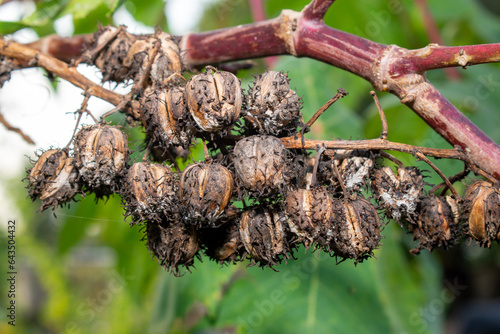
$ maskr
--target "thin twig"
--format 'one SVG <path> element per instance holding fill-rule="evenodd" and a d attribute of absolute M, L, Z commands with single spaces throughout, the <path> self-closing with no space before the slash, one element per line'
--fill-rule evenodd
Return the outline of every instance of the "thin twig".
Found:
<path fill-rule="evenodd" d="M 448 178 L 448 179 L 452 184 L 465 178 L 470 172 L 466 165 L 464 170 Z M 434 186 L 429 192 L 430 193 L 434 193 L 439 189 L 443 187 L 444 187 L 442 191 L 440 196 L 443 196 L 448 189 L 447 184 L 444 182 Z"/>
<path fill-rule="evenodd" d="M 339 99 L 344 97 L 348 95 L 348 93 L 342 88 L 338 88 L 337 93 L 319 109 L 309 120 L 306 124 L 306 129 L 311 127 L 320 116 L 334 103 Z"/>
<path fill-rule="evenodd" d="M 87 110 L 88 101 L 89 101 L 91 95 L 86 92 L 85 94 L 84 92 L 84 99 L 82 102 L 80 109 L 79 109 L 75 112 L 79 114 L 78 115 L 77 121 L 75 125 L 73 133 L 70 140 L 66 146 L 65 145 L 65 149 L 68 149 L 74 139 L 79 125 L 84 111 Z M 92 113 L 90 115 L 93 117 Z"/>
<path fill-rule="evenodd" d="M 347 191 L 342 179 L 339 171 L 335 161 L 336 160 L 332 159 L 332 168 L 335 175 L 341 187 L 345 198 L 348 196 Z"/>
<path fill-rule="evenodd" d="M 384 151 L 380 151 L 380 155 L 384 158 L 385 158 L 395 163 L 398 167 L 403 168 L 404 166 L 404 164 L 398 159 L 392 155 Z"/>
<path fill-rule="evenodd" d="M 382 131 L 380 137 L 382 139 L 387 139 L 388 131 L 388 126 L 384 111 L 382 109 L 379 101 L 377 96 L 376 95 L 375 91 L 371 90 L 370 93 L 372 96 L 378 110 L 382 125 Z"/>
<path fill-rule="evenodd" d="M 32 144 L 34 145 L 35 143 L 34 142 L 28 135 L 24 134 L 22 130 L 18 128 L 13 126 L 6 120 L 1 112 L 0 113 L 0 123 L 2 123 L 5 127 L 7 130 L 15 132 L 19 134 L 27 143 Z"/>
<path fill-rule="evenodd" d="M 416 155 L 417 158 L 426 162 L 443 180 L 451 191 L 454 196 L 458 196 L 457 192 L 450 181 L 430 160 L 424 155 L 420 152 L 417 152 Z"/>
<path fill-rule="evenodd" d="M 311 184 L 314 185 L 316 184 L 316 177 L 319 164 L 321 157 L 321 156 L 325 150 L 326 150 L 324 146 L 322 146 L 318 149 L 317 153 L 312 176 L 311 180 Z"/>

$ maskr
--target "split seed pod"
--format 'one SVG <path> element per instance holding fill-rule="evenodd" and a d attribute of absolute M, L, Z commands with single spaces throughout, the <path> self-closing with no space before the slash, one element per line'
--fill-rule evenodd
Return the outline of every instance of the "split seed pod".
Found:
<path fill-rule="evenodd" d="M 302 119 L 301 111 L 302 104 L 295 91 L 290 89 L 289 80 L 284 72 L 268 71 L 256 77 L 253 87 L 250 87 L 248 93 L 245 97 L 246 119 L 253 128 L 262 134 L 268 134 L 276 136 L 287 136 L 295 133 Z"/>
<path fill-rule="evenodd" d="M 477 240 L 478 240 L 481 246 L 489 247 L 492 241 L 500 241 L 500 191 L 499 187 L 485 181 L 477 181 L 468 188 L 465 196 L 466 206 L 465 212 L 468 216 L 469 234 Z"/>
<path fill-rule="evenodd" d="M 88 189 L 95 192 L 98 196 L 107 195 L 112 193 L 119 189 L 118 183 L 120 174 L 125 168 L 128 158 L 128 144 L 126 135 L 117 127 L 104 125 L 96 125 L 84 127 L 77 133 L 75 140 L 75 150 L 81 176 Z"/>
<path fill-rule="evenodd" d="M 156 144 L 163 148 L 167 148 L 173 146 L 181 146 L 185 148 L 189 147 L 192 138 L 192 134 L 186 123 L 188 115 L 187 107 L 184 96 L 184 87 L 180 86 L 174 86 L 167 89 L 154 91 L 147 96 L 143 107 L 141 110 L 141 120 L 148 134 Z"/>
<path fill-rule="evenodd" d="M 409 216 L 411 217 L 414 213 L 423 191 L 423 178 L 421 172 L 415 167 L 399 167 L 397 176 L 390 167 L 384 167 L 376 170 L 372 179 L 372 184 L 379 200 L 383 203 L 389 214 L 395 219 L 399 221 L 402 217 Z"/>
<path fill-rule="evenodd" d="M 180 181 L 180 199 L 185 213 L 185 217 L 191 223 L 200 227 L 204 224 L 208 224 L 211 227 L 217 227 L 223 223 L 220 219 L 223 214 L 231 199 L 234 186 L 234 181 L 232 176 L 228 169 L 219 164 L 215 164 L 196 163 L 188 166 L 183 172 Z"/>
<path fill-rule="evenodd" d="M 303 241 L 306 247 L 310 247 L 313 242 L 326 239 L 328 237 L 322 233 L 325 229 L 324 227 L 329 225 L 334 218 L 334 201 L 325 188 L 321 186 L 316 186 L 309 190 L 303 189 L 299 189 L 289 193 L 285 202 L 286 213 L 289 218 L 288 222 L 291 232 L 298 236 L 298 241 Z"/>
<path fill-rule="evenodd" d="M 234 164 L 237 177 L 241 181 L 241 185 L 248 190 L 263 196 L 271 194 L 284 187 L 286 183 L 285 176 L 287 165 L 286 163 L 287 151 L 282 142 L 276 137 L 264 135 L 257 135 L 244 138 L 237 142 L 234 148 Z"/>
<path fill-rule="evenodd" d="M 215 132 L 228 128 L 233 125 L 240 115 L 242 100 L 240 83 L 237 77 L 233 74 L 229 72 L 212 70 L 212 68 L 207 68 L 206 72 L 192 77 L 187 84 L 186 91 L 186 97 L 189 109 L 199 128 L 206 132 Z"/>
<path fill-rule="evenodd" d="M 330 185 L 335 189 L 341 188 L 336 173 L 335 174 L 333 164 L 335 164 L 346 189 L 350 191 L 359 191 L 366 184 L 374 165 L 374 162 L 372 157 L 357 155 L 353 156 L 354 152 L 352 151 L 338 152 L 339 157 L 336 156 L 320 163 L 318 179 L 319 179 L 321 183 Z M 363 155 L 367 155 L 371 153 L 366 153 Z M 346 157 L 342 157 L 343 154 Z"/>
<path fill-rule="evenodd" d="M 175 199 L 177 192 L 177 187 L 173 172 L 168 166 L 157 164 L 151 164 L 143 162 L 139 162 L 132 165 L 128 171 L 126 182 L 126 189 L 122 190 L 125 199 L 127 212 L 132 215 L 133 220 L 132 224 L 153 220 L 158 220 L 162 219 L 164 213 L 170 216 L 172 211 L 175 211 Z"/>
<path fill-rule="evenodd" d="M 65 151 L 56 149 L 52 149 L 43 153 L 30 171 L 27 178 L 29 182 L 28 186 L 29 190 L 29 194 L 33 201 L 38 197 L 42 201 L 42 205 L 40 209 L 42 211 L 50 207 L 54 209 L 58 206 L 70 201 L 75 195 L 81 191 L 79 183 L 77 182 L 78 176 L 78 171 L 75 166 L 76 160 L 69 157 Z"/>
<path fill-rule="evenodd" d="M 200 248 L 197 233 L 193 228 L 177 222 L 170 222 L 164 221 L 160 223 L 151 221 L 146 224 L 146 230 L 147 246 L 150 252 L 156 257 L 160 264 L 167 270 L 171 272 L 176 276 L 180 276 L 181 272 L 179 267 L 184 266 L 189 272 L 189 267 L 193 265 L 195 256 L 197 255 Z"/>
<path fill-rule="evenodd" d="M 281 262 L 283 258 L 288 259 L 289 246 L 285 234 L 286 215 L 279 213 L 275 210 L 262 207 L 255 207 L 244 212 L 241 217 L 240 224 L 240 234 L 245 248 L 252 258 L 253 262 L 261 266 L 267 266 L 271 267 Z"/>
<path fill-rule="evenodd" d="M 361 262 L 365 259 L 371 257 L 373 250 L 378 247 L 381 239 L 380 232 L 380 220 L 376 209 L 369 201 L 363 198 L 345 201 L 343 205 L 343 214 L 337 215 L 333 227 L 333 237 L 330 244 L 335 255 L 345 259 L 354 259 L 356 263 Z"/>
<path fill-rule="evenodd" d="M 215 229 L 203 230 L 203 242 L 206 247 L 205 251 L 208 256 L 221 264 L 228 263 L 235 263 L 244 260 L 247 254 L 241 238 L 240 231 L 239 216 L 238 219 L 232 220 L 228 222 L 222 227 Z"/>
<path fill-rule="evenodd" d="M 442 197 L 430 196 L 425 198 L 419 203 L 418 212 L 418 216 L 415 224 L 410 223 L 408 228 L 412 231 L 415 240 L 419 240 L 419 246 L 411 251 L 412 254 L 418 254 L 422 248 L 431 251 L 436 248 L 447 248 L 456 243 L 459 236 L 460 238 L 459 221 L 459 204 L 457 200 L 450 196 Z"/>

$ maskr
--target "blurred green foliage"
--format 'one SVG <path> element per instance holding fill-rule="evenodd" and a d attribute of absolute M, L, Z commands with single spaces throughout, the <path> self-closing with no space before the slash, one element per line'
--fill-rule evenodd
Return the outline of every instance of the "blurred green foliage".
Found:
<path fill-rule="evenodd" d="M 247 263 L 223 268 L 207 260 L 197 263 L 193 272 L 177 278 L 162 270 L 148 253 L 142 239 L 144 232 L 138 227 L 130 228 L 124 220 L 120 200 L 116 195 L 96 205 L 93 195 L 56 212 L 35 213 L 39 203 L 29 203 L 21 186 L 17 183 L 12 185 L 22 216 L 18 218 L 18 234 L 19 298 L 18 333 L 223 333 L 223 329 L 235 329 L 240 333 L 434 333 L 442 331 L 444 312 L 432 313 L 431 302 L 442 301 L 443 281 L 441 268 L 437 257 L 426 252 L 417 257 L 410 257 L 411 238 L 393 221 L 383 231 L 383 246 L 375 252 L 376 257 L 355 266 L 349 261 L 338 264 L 325 253 L 299 250 L 297 258 L 279 266 L 276 271 L 245 267 Z M 377 111 L 369 94 L 372 86 L 353 75 L 314 60 L 280 57 L 273 69 L 288 71 L 292 87 L 303 97 L 306 120 L 342 86 L 351 94 L 332 106 L 311 129 L 310 138 L 375 138 L 381 129 Z M 356 1 L 337 1 L 325 18 L 330 26 L 380 42 L 415 48 L 429 44 L 421 16 L 412 0 L 361 0 Z M 59 1 L 38 1 L 35 13 L 17 22 L 0 22 L 0 34 L 10 33 L 24 27 L 31 27 L 41 36 L 54 32 L 54 20 L 68 14 L 72 15 L 76 34 L 96 31 L 97 22 L 112 23 L 112 14 L 121 4 L 141 23 L 167 28 L 162 1 L 73 0 Z M 429 73 L 428 77 L 442 92 L 494 140 L 500 143 L 500 134 L 496 129 L 500 116 L 496 109 L 500 102 L 499 85 L 500 71 L 498 65 L 483 65 L 461 71 L 461 80 L 451 82 L 441 70 Z M 500 20 L 477 1 L 459 0 L 430 1 L 431 9 L 447 45 L 483 43 L 498 41 L 500 34 Z M 388 119 L 390 140 L 430 147 L 450 147 L 438 135 L 393 96 L 381 92 L 379 96 Z M 214 2 L 199 25 L 202 31 L 252 22 L 247 1 L 239 0 Z M 284 7 L 300 11 L 307 1 L 265 1 L 267 17 L 276 17 Z M 457 172 L 463 167 L 456 161 L 436 161 L 437 165 L 448 175 Z M 394 154 L 403 161 L 429 169 L 409 155 Z M 143 136 L 140 130 L 131 130 L 132 141 L 139 142 Z M 0 333 L 15 333 L 4 321 L 0 325 Z M 248 85 L 251 75 L 247 72 L 243 74 L 243 86 Z M 262 61 L 253 72 L 263 71 L 266 67 Z M 440 182 L 432 172 L 430 183 Z M 202 156 L 201 148 L 196 150 L 194 158 Z M 6 283 L 1 281 L 0 287 L 3 292 Z"/>

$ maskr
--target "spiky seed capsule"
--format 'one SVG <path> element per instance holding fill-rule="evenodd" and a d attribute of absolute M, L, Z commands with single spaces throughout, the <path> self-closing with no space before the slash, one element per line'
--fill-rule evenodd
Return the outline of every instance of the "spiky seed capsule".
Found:
<path fill-rule="evenodd" d="M 183 66 L 180 54 L 180 49 L 173 36 L 164 32 L 160 32 L 156 41 L 161 43 L 161 45 L 151 67 L 151 72 L 150 74 L 153 84 L 157 86 L 167 85 L 171 82 L 176 82 L 176 80 L 172 80 L 174 74 L 180 74 L 183 70 Z"/>
<path fill-rule="evenodd" d="M 176 182 L 172 170 L 167 166 L 159 164 L 151 164 L 144 162 L 140 162 L 132 165 L 128 171 L 126 181 L 126 189 L 121 191 L 126 193 L 124 196 L 128 213 L 132 215 L 133 220 L 132 224 L 154 220 L 158 221 L 164 217 L 163 213 L 170 217 L 171 211 L 175 211 L 177 188 Z"/>
<path fill-rule="evenodd" d="M 216 132 L 220 130 L 230 128 L 239 117 L 242 103 L 241 88 L 238 78 L 233 73 L 222 71 L 215 71 L 211 68 L 207 68 L 206 72 L 192 77 L 187 84 L 186 91 L 186 99 L 190 112 L 200 129 L 206 132 Z"/>
<path fill-rule="evenodd" d="M 460 235 L 459 224 L 459 204 L 457 200 L 450 196 L 443 197 L 429 196 L 421 200 L 418 207 L 418 216 L 415 224 L 410 223 L 408 228 L 412 231 L 415 240 L 418 240 L 419 244 L 416 248 L 411 250 L 412 254 L 418 254 L 422 248 L 431 251 L 436 248 L 447 248 L 456 243 Z"/>
<path fill-rule="evenodd" d="M 78 171 L 75 165 L 75 159 L 68 157 L 67 153 L 62 150 L 52 149 L 43 153 L 30 171 L 27 178 L 29 182 L 29 194 L 33 200 L 40 198 L 42 205 L 40 209 L 42 211 L 50 207 L 54 209 L 58 206 L 70 201 L 76 194 L 80 192 L 80 186 L 77 181 L 78 177 Z"/>
<path fill-rule="evenodd" d="M 148 134 L 156 144 L 163 148 L 167 148 L 171 146 L 181 146 L 185 148 L 189 147 L 192 137 L 192 133 L 186 123 L 188 113 L 184 95 L 184 87 L 179 86 L 175 86 L 170 88 L 154 91 L 147 96 L 143 107 L 141 110 L 141 120 Z"/>
<path fill-rule="evenodd" d="M 84 126 L 77 134 L 75 140 L 75 150 L 81 176 L 88 189 L 95 192 L 98 196 L 107 195 L 114 192 L 119 189 L 118 181 L 120 174 L 124 169 L 128 160 L 128 144 L 126 135 L 117 127 L 104 125 Z"/>
<path fill-rule="evenodd" d="M 465 197 L 465 211 L 468 216 L 469 234 L 480 242 L 480 246 L 489 247 L 492 241 L 500 241 L 500 191 L 499 187 L 485 181 L 475 181 L 467 190 Z"/>
<path fill-rule="evenodd" d="M 223 215 L 225 209 L 230 202 L 234 186 L 234 181 L 232 176 L 228 169 L 219 164 L 194 163 L 188 166 L 183 172 L 180 181 L 180 199 L 184 209 L 184 216 L 191 223 L 197 226 L 202 227 L 206 224 L 211 227 L 217 227 L 224 222 L 218 219 Z"/>
<path fill-rule="evenodd" d="M 287 167 L 286 160 L 287 150 L 281 141 L 276 137 L 264 135 L 257 135 L 244 138 L 237 142 L 234 148 L 234 163 L 236 174 L 243 187 L 252 192 L 265 196 L 276 192 L 286 184 L 285 175 Z"/>
<path fill-rule="evenodd" d="M 150 252 L 156 257 L 160 264 L 167 270 L 171 272 L 176 276 L 180 276 L 181 273 L 180 268 L 182 266 L 188 269 L 193 265 L 195 256 L 197 255 L 200 248 L 197 234 L 194 228 L 190 227 L 178 222 L 168 222 L 170 221 L 156 222 L 151 221 L 146 224 L 146 230 L 147 246 Z"/>
<path fill-rule="evenodd" d="M 324 226 L 328 226 L 334 217 L 334 203 L 332 199 L 325 188 L 321 186 L 316 186 L 309 190 L 303 189 L 299 189 L 291 192 L 287 195 L 285 203 L 286 214 L 289 218 L 288 222 L 291 232 L 298 236 L 298 241 L 303 241 L 306 247 L 310 247 L 313 242 L 327 238 L 323 235 Z"/>
<path fill-rule="evenodd" d="M 376 192 L 378 198 L 383 204 L 391 216 L 398 221 L 407 216 L 411 217 L 414 213 L 423 191 L 423 178 L 421 172 L 415 167 L 399 167 L 397 176 L 390 167 L 384 167 L 374 171 L 374 176 L 372 179 L 372 184 Z"/>
<path fill-rule="evenodd" d="M 356 263 L 361 262 L 372 255 L 373 250 L 378 247 L 381 239 L 380 232 L 380 220 L 376 209 L 369 201 L 363 198 L 353 200 L 346 200 L 343 204 L 343 214 L 336 217 L 334 234 L 331 240 L 331 247 L 334 251 L 335 255 L 345 259 L 354 259 Z"/>
<path fill-rule="evenodd" d="M 318 178 L 321 183 L 331 185 L 335 190 L 340 190 L 340 185 L 336 172 L 335 174 L 333 164 L 335 164 L 346 189 L 352 191 L 358 191 L 366 184 L 374 165 L 373 157 L 361 156 L 348 156 L 340 159 L 336 158 L 321 162 L 320 165 Z M 353 151 L 346 151 L 343 155 L 348 155 L 353 154 Z"/>
<path fill-rule="evenodd" d="M 254 262 L 260 266 L 267 266 L 271 267 L 279 263 L 284 259 L 288 259 L 289 246 L 285 234 L 285 227 L 286 217 L 281 213 L 273 209 L 269 209 L 264 207 L 255 207 L 244 212 L 241 217 L 240 224 L 240 235 L 246 250 L 250 255 Z"/>
<path fill-rule="evenodd" d="M 209 257 L 222 264 L 225 263 L 235 263 L 244 260 L 247 254 L 243 243 L 241 237 L 239 229 L 240 228 L 239 221 L 239 218 L 228 222 L 222 227 L 215 229 L 203 230 L 203 242 L 206 247 L 206 253 Z"/>

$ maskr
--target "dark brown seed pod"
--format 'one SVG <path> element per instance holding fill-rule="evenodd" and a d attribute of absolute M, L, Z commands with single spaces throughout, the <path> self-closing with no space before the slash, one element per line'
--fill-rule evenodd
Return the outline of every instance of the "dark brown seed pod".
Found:
<path fill-rule="evenodd" d="M 264 135 L 258 135 L 245 138 L 237 142 L 234 148 L 234 165 L 237 177 L 244 188 L 254 193 L 264 196 L 275 193 L 280 189 L 284 187 L 286 183 L 285 175 L 287 171 L 287 150 L 281 141 L 276 137 Z"/>
<path fill-rule="evenodd" d="M 189 267 L 193 266 L 194 260 L 200 248 L 197 234 L 194 228 L 190 227 L 178 222 L 168 222 L 170 221 L 156 222 L 151 221 L 146 224 L 146 230 L 147 246 L 152 255 L 157 258 L 160 265 L 164 267 L 167 271 L 171 272 L 176 276 L 181 276 L 181 272 L 180 267 L 185 267 L 189 272 Z"/>
<path fill-rule="evenodd" d="M 416 248 L 411 250 L 411 254 L 418 254 L 422 248 L 431 251 L 436 248 L 447 248 L 457 243 L 461 233 L 459 225 L 459 201 L 450 196 L 440 197 L 430 196 L 422 199 L 419 204 L 417 211 L 418 215 L 415 223 L 408 225 L 410 230 L 419 244 Z"/>
<path fill-rule="evenodd" d="M 75 138 L 75 151 L 79 169 L 82 180 L 89 190 L 95 192 L 98 197 L 111 194 L 119 189 L 118 181 L 122 172 L 125 168 L 129 157 L 127 137 L 118 127 L 104 125 L 84 126 L 77 134 Z"/>
<path fill-rule="evenodd" d="M 152 220 L 159 221 L 166 215 L 170 217 L 175 210 L 176 204 L 176 197 L 178 189 L 174 175 L 170 167 L 159 164 L 151 164 L 144 162 L 140 162 L 132 165 L 128 171 L 126 181 L 126 187 L 120 192 L 124 193 L 125 204 L 127 213 L 132 216 L 133 222 L 130 224 L 135 224 Z"/>
<path fill-rule="evenodd" d="M 230 221 L 220 228 L 204 230 L 202 234 L 203 243 L 206 247 L 205 252 L 207 256 L 221 264 L 232 263 L 243 261 L 248 256 L 241 238 L 240 232 L 239 217 L 238 218 Z"/>
<path fill-rule="evenodd" d="M 219 164 L 194 163 L 188 166 L 183 172 L 180 181 L 180 199 L 183 209 L 184 218 L 196 226 L 202 227 L 206 224 L 211 227 L 217 227 L 225 221 L 219 219 L 223 214 L 225 209 L 230 203 L 234 186 L 234 181 L 232 176 L 228 169 Z"/>
<path fill-rule="evenodd" d="M 355 263 L 362 262 L 363 260 L 372 256 L 374 250 L 379 246 L 381 237 L 380 232 L 380 220 L 376 209 L 369 201 L 363 198 L 352 200 L 344 200 L 342 214 L 337 214 L 331 230 L 332 237 L 330 241 L 330 246 L 336 256 L 346 259 L 354 259 Z"/>
<path fill-rule="evenodd" d="M 356 153 L 364 155 L 349 156 L 352 154 L 356 154 L 352 151 L 345 151 L 347 152 L 338 153 L 339 158 L 329 158 L 325 161 L 322 161 L 319 166 L 318 177 L 319 182 L 330 186 L 337 191 L 342 190 L 338 181 L 338 177 L 335 172 L 333 164 L 336 164 L 336 166 L 346 190 L 357 192 L 360 191 L 363 186 L 366 185 L 374 166 L 374 161 L 369 152 L 362 152 Z"/>
<path fill-rule="evenodd" d="M 389 215 L 398 221 L 405 217 L 412 219 L 423 191 L 423 178 L 421 172 L 415 167 L 399 167 L 397 176 L 390 167 L 383 167 L 375 170 L 372 179 L 372 185 L 375 190 L 378 199 L 387 210 Z"/>
<path fill-rule="evenodd" d="M 323 233 L 325 226 L 329 226 L 334 218 L 335 211 L 333 198 L 328 193 L 326 189 L 322 186 L 316 186 L 308 190 L 304 189 L 300 189 L 290 192 L 287 196 L 285 202 L 285 211 L 289 219 L 288 223 L 290 227 L 291 232 L 297 236 L 299 242 L 303 241 L 306 247 L 310 247 L 313 242 L 320 240 L 324 240 L 326 237 Z"/>
<path fill-rule="evenodd" d="M 499 187 L 488 182 L 484 181 L 475 181 L 467 190 L 465 197 L 465 214 L 467 219 L 470 235 L 474 238 L 479 241 L 480 245 L 484 247 L 489 247 L 492 241 L 500 241 L 500 191 Z"/>
<path fill-rule="evenodd" d="M 191 114 L 200 129 L 206 132 L 216 132 L 231 127 L 238 118 L 240 114 L 242 102 L 241 89 L 240 83 L 237 77 L 230 72 L 218 71 L 208 67 L 206 72 L 192 77 L 187 84 L 186 91 L 186 99 Z"/>
<path fill-rule="evenodd" d="M 156 144 L 164 148 L 168 148 L 172 146 L 181 146 L 184 148 L 188 148 L 191 142 L 193 132 L 188 124 L 188 111 L 184 96 L 184 87 L 180 86 L 174 86 L 169 88 L 154 91 L 147 96 L 143 107 L 141 110 L 141 117 L 142 123 L 148 134 Z"/>
<path fill-rule="evenodd" d="M 284 259 L 289 259 L 290 248 L 286 238 L 285 227 L 287 224 L 287 219 L 284 214 L 274 209 L 270 209 L 263 207 L 255 207 L 244 212 L 241 217 L 240 224 L 240 235 L 246 250 L 250 255 L 252 259 L 252 264 L 256 264 L 262 267 L 267 266 L 271 267 L 278 264 Z"/>
<path fill-rule="evenodd" d="M 28 173 L 28 182 L 29 194 L 33 201 L 37 198 L 40 198 L 42 205 L 40 209 L 42 211 L 50 207 L 54 209 L 58 206 L 68 202 L 73 199 L 76 194 L 81 192 L 80 184 L 78 182 L 78 171 L 75 166 L 76 162 L 75 159 L 69 157 L 65 151 L 56 149 L 52 149 L 43 153 L 33 167 Z"/>
<path fill-rule="evenodd" d="M 302 116 L 300 110 L 302 107 L 302 103 L 296 92 L 290 89 L 289 80 L 284 72 L 268 71 L 255 77 L 254 85 L 249 89 L 248 93 L 245 97 L 245 118 L 253 129 L 259 133 L 277 136 L 289 136 L 296 132 L 298 127 L 302 121 Z"/>

